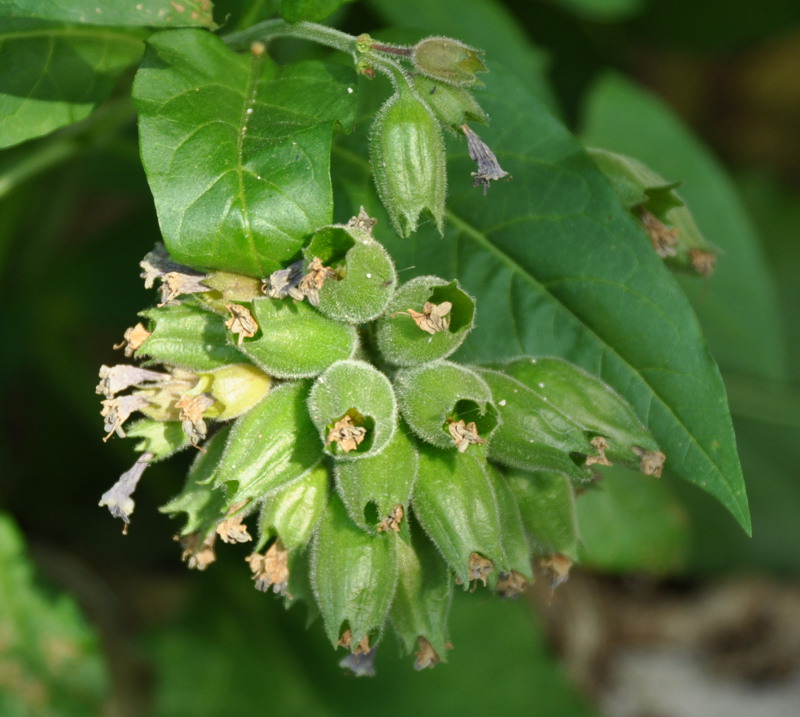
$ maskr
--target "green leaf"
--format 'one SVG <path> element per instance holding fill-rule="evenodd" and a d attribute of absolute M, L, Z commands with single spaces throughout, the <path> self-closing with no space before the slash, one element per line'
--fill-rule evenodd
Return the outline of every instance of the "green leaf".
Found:
<path fill-rule="evenodd" d="M 255 338 L 243 340 L 242 349 L 258 365 L 271 375 L 282 378 L 296 378 L 316 376 L 337 361 L 349 358 L 355 350 L 357 343 L 356 328 L 332 320 L 322 315 L 307 303 L 265 297 L 252 301 L 254 315 L 260 329 Z"/>
<path fill-rule="evenodd" d="M 329 498 L 329 472 L 326 466 L 319 465 L 283 490 L 268 497 L 264 503 L 259 522 L 260 534 L 254 553 L 262 550 L 266 542 L 276 534 L 288 551 L 293 551 L 306 545 L 310 538 L 328 504 Z"/>
<path fill-rule="evenodd" d="M 232 430 L 225 452 L 215 473 L 215 487 L 227 486 L 229 500 L 233 504 L 249 498 L 260 500 L 301 478 L 319 462 L 322 448 L 317 432 L 308 415 L 305 403 L 308 390 L 307 382 L 283 383 L 273 390 L 256 406 L 236 422 Z"/>
<path fill-rule="evenodd" d="M 336 488 L 352 520 L 363 530 L 372 531 L 380 521 L 387 517 L 399 503 L 406 513 L 412 488 L 417 475 L 418 463 L 416 448 L 404 424 L 400 422 L 391 440 L 379 454 L 354 461 L 337 461 L 334 470 Z M 375 514 L 368 517 L 368 507 L 371 503 Z"/>
<path fill-rule="evenodd" d="M 623 19 L 639 13 L 645 4 L 647 0 L 553 0 L 554 4 L 559 5 L 580 17 L 595 21 L 610 21 Z"/>
<path fill-rule="evenodd" d="M 227 332 L 223 318 L 189 301 L 183 303 L 148 309 L 139 314 L 151 321 L 149 329 L 152 333 L 136 352 L 137 357 L 147 357 L 157 361 L 196 371 L 210 370 L 234 363 L 249 363 L 247 357 L 227 342 Z"/>
<path fill-rule="evenodd" d="M 508 485 L 516 497 L 522 519 L 528 538 L 531 551 L 537 556 L 548 556 L 560 553 L 573 560 L 577 559 L 579 543 L 574 490 L 568 479 L 563 474 L 540 471 L 531 473 L 519 471 L 512 471 L 507 474 Z"/>
<path fill-rule="evenodd" d="M 113 28 L 72 27 L 55 25 L 37 20 L 4 17 L 0 8 L 0 48 L 4 70 L 0 79 L 0 147 L 8 147 L 48 133 L 86 118 L 108 95 L 122 72 L 140 58 L 144 48 L 142 34 Z"/>
<path fill-rule="evenodd" d="M 347 626 L 352 632 L 352 645 L 353 649 L 366 636 L 381 631 L 393 597 L 397 581 L 397 564 L 396 537 L 393 533 L 372 535 L 362 531 L 350 520 L 338 496 L 334 496 L 322 520 L 313 545 L 312 562 L 312 583 L 323 618 L 326 634 L 335 647 Z M 369 642 L 374 646 L 375 639 Z"/>
<path fill-rule="evenodd" d="M 176 262 L 265 277 L 297 254 L 307 236 L 333 219 L 329 162 L 331 135 L 335 122 L 347 127 L 353 122 L 355 106 L 355 76 L 348 68 L 311 61 L 280 67 L 266 55 L 233 53 L 215 36 L 195 29 L 155 34 L 134 84 L 134 96 L 140 115 L 140 135 L 142 159 L 154 197 L 166 246 Z"/>
<path fill-rule="evenodd" d="M 483 461 L 469 453 L 445 452 L 425 446 L 420 449 L 419 472 L 413 495 L 413 511 L 426 532 L 465 587 L 471 580 L 469 568 L 471 553 L 477 553 L 495 562 L 495 569 L 503 569 L 505 560 L 501 539 L 502 531 L 497 503 L 484 467 Z"/>
<path fill-rule="evenodd" d="M 666 469 L 712 493 L 749 532 L 747 500 L 724 390 L 718 370 L 710 356 L 696 318 L 683 292 L 647 242 L 641 242 L 640 230 L 606 180 L 568 132 L 508 72 L 493 67 L 482 102 L 493 121 L 484 136 L 514 179 L 494 185 L 485 198 L 469 182 L 474 165 L 463 151 L 450 161 L 449 223 L 443 241 L 427 226 L 410 240 L 385 239 L 398 266 L 415 266 L 418 272 L 457 276 L 463 288 L 476 298 L 478 313 L 476 327 L 456 356 L 476 362 L 487 362 L 522 354 L 561 357 L 597 376 L 627 399 L 667 456 Z M 349 180 L 354 199 L 365 205 L 370 214 L 378 212 L 376 200 L 366 193 L 368 178 L 362 175 L 361 192 L 354 177 Z"/>
<path fill-rule="evenodd" d="M 355 0 L 281 0 L 280 7 L 280 12 L 282 16 L 287 22 L 294 23 L 300 21 L 318 22 L 326 18 L 340 8 L 341 6 Z"/>
<path fill-rule="evenodd" d="M 664 103 L 621 77 L 607 74 L 596 83 L 585 104 L 582 138 L 589 144 L 636 157 L 665 177 L 684 179 L 680 191 L 703 234 L 722 251 L 713 275 L 707 282 L 681 277 L 681 285 L 689 296 L 705 330 L 711 348 L 722 369 L 780 379 L 786 378 L 786 361 L 774 281 L 770 275 L 755 231 L 732 184 L 720 164 Z"/>
<path fill-rule="evenodd" d="M 70 0 L 66 2 L 59 0 L 0 0 L 0 16 L 20 17 L 80 24 L 107 26 L 139 26 L 162 27 L 201 26 L 214 28 L 211 0 L 138 0 L 130 2 L 121 2 L 117 0 L 102 3 L 95 0 Z"/>
<path fill-rule="evenodd" d="M 530 580 L 533 578 L 529 547 L 516 496 L 512 490 L 506 477 L 495 467 L 488 465 L 486 472 L 496 498 L 502 531 L 502 543 L 505 555 L 505 565 L 506 571 L 514 570 Z"/>
<path fill-rule="evenodd" d="M 663 482 L 616 469 L 606 469 L 597 489 L 586 491 L 576 501 L 578 526 L 582 543 L 578 553 L 580 563 L 600 570 L 621 572 L 644 571 L 651 573 L 675 573 L 683 566 L 689 539 L 687 516 Z"/>
<path fill-rule="evenodd" d="M 2 654 L 3 687 L 0 691 L 0 713 L 7 716 L 76 717 L 92 714 L 101 714 L 108 698 L 107 674 L 98 638 L 94 635 L 72 599 L 65 594 L 51 595 L 35 583 L 33 567 L 25 552 L 23 539 L 19 530 L 6 514 L 0 514 L 0 614 L 0 633 L 3 639 Z"/>

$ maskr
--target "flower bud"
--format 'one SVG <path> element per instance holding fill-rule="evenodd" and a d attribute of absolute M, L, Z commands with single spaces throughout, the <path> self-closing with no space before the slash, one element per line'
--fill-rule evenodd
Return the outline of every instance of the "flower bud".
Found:
<path fill-rule="evenodd" d="M 471 444 L 483 444 L 498 424 L 497 411 L 491 402 L 491 392 L 485 381 L 473 371 L 454 363 L 442 361 L 429 363 L 419 367 L 401 369 L 397 374 L 394 382 L 402 415 L 414 432 L 425 441 L 442 449 L 457 449 L 459 453 L 465 452 Z"/>
<path fill-rule="evenodd" d="M 478 72 L 485 72 L 487 68 L 481 59 L 482 51 L 474 49 L 455 39 L 443 37 L 429 37 L 420 41 L 413 49 L 412 60 L 417 71 L 424 75 L 449 84 L 459 86 L 467 86 L 475 84 L 478 79 L 474 76 Z"/>
<path fill-rule="evenodd" d="M 436 276 L 422 276 L 411 280 L 400 288 L 389 303 L 385 315 L 375 325 L 375 335 L 378 348 L 383 357 L 394 365 L 409 366 L 447 357 L 461 345 L 474 324 L 475 301 L 460 288 L 457 282 L 448 282 Z"/>
<path fill-rule="evenodd" d="M 484 123 L 488 122 L 488 117 L 470 92 L 463 88 L 446 84 L 422 75 L 415 75 L 412 80 L 414 87 L 420 96 L 444 125 L 454 129 L 468 122 L 474 121 Z"/>
<path fill-rule="evenodd" d="M 420 214 L 426 210 L 431 214 L 440 232 L 443 228 L 446 187 L 446 160 L 444 143 L 438 122 L 429 108 L 407 87 L 402 87 L 385 104 L 376 116 L 370 140 L 371 165 L 379 195 L 397 232 L 404 238 L 416 230 Z"/>

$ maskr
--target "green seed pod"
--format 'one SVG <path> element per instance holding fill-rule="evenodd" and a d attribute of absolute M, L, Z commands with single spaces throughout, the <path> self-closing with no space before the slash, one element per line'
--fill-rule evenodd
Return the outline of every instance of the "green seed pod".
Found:
<path fill-rule="evenodd" d="M 379 196 L 389 215 L 395 229 L 401 237 L 406 237 L 416 230 L 420 214 L 427 210 L 432 216 L 441 234 L 443 229 L 446 188 L 446 159 L 444 143 L 438 122 L 429 108 L 406 86 L 401 86 L 398 92 L 387 101 L 376 116 L 370 139 L 371 166 Z"/>
<path fill-rule="evenodd" d="M 455 39 L 444 37 L 429 37 L 420 41 L 413 49 L 412 60 L 417 71 L 424 75 L 449 84 L 459 86 L 468 86 L 477 83 L 476 73 L 488 71 L 481 58 L 483 52 L 472 48 Z"/>
<path fill-rule="evenodd" d="M 173 516 L 180 513 L 186 513 L 186 521 L 179 534 L 183 536 L 198 532 L 201 541 L 211 534 L 230 506 L 223 490 L 210 485 L 223 454 L 228 436 L 228 426 L 217 433 L 204 444 L 204 451 L 197 455 L 192 465 L 181 493 L 160 508 L 160 512 Z"/>
<path fill-rule="evenodd" d="M 660 475 L 664 457 L 655 441 L 628 403 L 608 385 L 577 367 L 559 359 L 538 359 L 522 358 L 503 365 L 503 371 L 537 394 L 579 426 L 591 439 L 591 447 L 587 454 L 587 465 L 607 465 L 611 462 L 619 462 L 654 475 Z"/>
<path fill-rule="evenodd" d="M 448 282 L 436 276 L 423 276 L 410 280 L 398 290 L 390 302 L 385 315 L 375 323 L 376 343 L 381 354 L 390 363 L 401 366 L 411 366 L 447 357 L 461 345 L 474 325 L 475 301 L 461 289 L 456 281 Z"/>
<path fill-rule="evenodd" d="M 149 452 L 154 456 L 149 462 L 165 459 L 191 445 L 188 437 L 182 429 L 180 421 L 160 421 L 147 418 L 136 421 L 126 429 L 126 437 L 141 439 L 135 448 L 140 453 Z"/>
<path fill-rule="evenodd" d="M 334 470 L 337 491 L 342 499 L 352 520 L 363 530 L 383 532 L 399 530 L 407 510 L 412 488 L 417 474 L 417 452 L 413 440 L 401 422 L 392 438 L 379 454 L 354 461 L 337 461 Z"/>
<path fill-rule="evenodd" d="M 498 412 L 492 403 L 491 391 L 483 379 L 472 370 L 450 362 L 440 361 L 398 371 L 394 383 L 402 415 L 414 432 L 425 441 L 443 449 L 457 449 L 459 453 L 466 451 L 470 444 L 484 444 L 498 424 Z"/>
<path fill-rule="evenodd" d="M 391 383 L 385 375 L 366 362 L 357 360 L 347 360 L 334 363 L 314 383 L 308 399 L 308 409 L 328 454 L 341 459 L 347 458 L 355 459 L 380 453 L 390 441 L 396 429 L 396 403 Z"/>
<path fill-rule="evenodd" d="M 327 636 L 334 646 L 342 644 L 353 650 L 369 651 L 375 644 L 361 642 L 377 636 L 382 630 L 394 594 L 397 580 L 397 567 L 396 536 L 392 534 L 369 534 L 362 531 L 351 521 L 337 496 L 333 496 L 317 530 L 312 549 L 311 580 Z"/>
<path fill-rule="evenodd" d="M 322 448 L 317 431 L 309 418 L 306 403 L 309 387 L 307 382 L 285 383 L 269 392 L 263 400 L 238 420 L 232 429 L 226 450 L 215 473 L 215 487 L 224 487 L 233 503 L 248 499 L 260 500 L 301 478 L 320 461 Z"/>
<path fill-rule="evenodd" d="M 488 117 L 470 92 L 463 88 L 446 84 L 422 75 L 416 75 L 411 79 L 415 89 L 445 127 L 455 129 L 468 122 L 488 123 Z"/>
<path fill-rule="evenodd" d="M 240 348 L 259 366 L 272 376 L 283 378 L 299 378 L 316 376 L 336 361 L 351 357 L 357 345 L 357 335 L 353 327 L 326 318 L 305 302 L 267 298 L 252 301 L 253 313 L 258 329 L 252 338 L 244 338 Z"/>
<path fill-rule="evenodd" d="M 305 546 L 310 538 L 328 504 L 329 498 L 329 475 L 327 467 L 321 464 L 284 489 L 268 497 L 262 507 L 259 523 L 259 539 L 255 551 L 261 551 L 272 537 L 278 537 L 285 549 L 291 552 Z"/>
<path fill-rule="evenodd" d="M 501 540 L 505 557 L 506 573 L 515 573 L 519 576 L 528 580 L 533 579 L 529 548 L 516 496 L 512 491 L 505 476 L 494 466 L 487 464 L 486 472 L 497 502 L 502 531 Z M 513 593 L 506 596 L 512 597 Z"/>
<path fill-rule="evenodd" d="M 403 535 L 397 542 L 398 564 L 398 580 L 396 592 L 390 611 L 390 621 L 404 651 L 409 654 L 418 648 L 415 669 L 420 670 L 446 660 L 446 651 L 448 647 L 447 622 L 453 591 L 453 582 L 450 570 L 433 544 L 422 535 L 410 533 L 406 542 Z"/>
<path fill-rule="evenodd" d="M 318 231 L 304 252 L 307 262 L 307 272 L 317 261 L 317 266 L 306 275 L 308 284 L 318 283 L 317 294 L 309 294 L 309 299 L 314 305 L 313 296 L 320 312 L 332 319 L 353 324 L 361 324 L 370 321 L 383 313 L 394 291 L 397 279 L 394 264 L 387 251 L 365 231 L 354 227 L 342 226 L 331 226 Z"/>
<path fill-rule="evenodd" d="M 508 486 L 515 496 L 520 510 L 520 514 L 528 539 L 530 551 L 536 556 L 564 555 L 574 561 L 577 557 L 579 542 L 574 489 L 567 477 L 559 473 L 540 471 L 531 473 L 513 470 L 508 473 L 506 478 Z"/>
<path fill-rule="evenodd" d="M 584 456 L 595 452 L 581 427 L 567 417 L 545 397 L 538 394 L 515 379 L 497 371 L 485 369 L 475 369 L 490 387 L 502 422 L 493 435 L 489 447 L 489 458 L 504 465 L 529 470 L 548 469 L 562 472 L 579 482 L 590 479 L 590 472 L 578 464 Z"/>
<path fill-rule="evenodd" d="M 205 371 L 236 363 L 245 363 L 249 360 L 235 347 L 227 343 L 227 334 L 223 318 L 199 306 L 190 299 L 176 305 L 167 305 L 140 312 L 140 316 L 150 319 L 149 336 L 135 353 L 136 357 L 148 357 L 156 361 L 195 371 Z"/>
<path fill-rule="evenodd" d="M 415 516 L 459 579 L 465 586 L 473 580 L 479 580 L 485 585 L 488 577 L 494 569 L 507 570 L 502 544 L 502 530 L 497 503 L 484 467 L 485 462 L 470 454 L 446 453 L 424 446 L 420 451 L 420 466 L 412 502 Z"/>

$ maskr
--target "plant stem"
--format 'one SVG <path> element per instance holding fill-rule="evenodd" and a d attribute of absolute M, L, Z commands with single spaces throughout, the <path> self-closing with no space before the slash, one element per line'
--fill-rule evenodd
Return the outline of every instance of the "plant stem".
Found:
<path fill-rule="evenodd" d="M 255 25 L 243 31 L 225 36 L 221 38 L 230 46 L 235 49 L 243 49 L 247 47 L 254 41 L 267 41 L 276 37 L 294 37 L 307 40 L 333 48 L 349 54 L 355 57 L 358 38 L 330 27 L 315 23 L 302 21 L 295 23 L 289 23 L 281 19 L 270 19 Z"/>

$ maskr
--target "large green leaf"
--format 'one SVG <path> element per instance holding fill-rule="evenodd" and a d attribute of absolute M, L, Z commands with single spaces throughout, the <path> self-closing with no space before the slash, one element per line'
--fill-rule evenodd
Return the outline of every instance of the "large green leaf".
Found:
<path fill-rule="evenodd" d="M 329 164 L 331 134 L 335 121 L 345 126 L 353 123 L 355 77 L 350 69 L 309 61 L 281 68 L 265 55 L 232 53 L 217 37 L 199 30 L 179 30 L 154 35 L 133 89 L 139 111 L 142 159 L 154 196 L 165 243 L 177 262 L 260 276 L 268 275 L 299 251 L 306 236 L 331 220 L 332 204 Z"/>
<path fill-rule="evenodd" d="M 712 360 L 689 302 L 602 176 L 572 136 L 508 72 L 496 67 L 487 79 L 483 102 L 493 121 L 484 133 L 513 181 L 494 185 L 485 198 L 469 182 L 474 167 L 463 148 L 450 162 L 448 225 L 443 239 L 427 226 L 411 240 L 402 241 L 376 230 L 376 235 L 387 244 L 399 267 L 414 266 L 416 272 L 458 277 L 463 287 L 477 299 L 477 325 L 458 355 L 476 362 L 489 362 L 514 355 L 559 356 L 579 365 L 611 385 L 628 400 L 667 456 L 666 469 L 712 493 L 749 530 L 747 501 L 724 389 L 717 367 Z M 362 163 L 361 186 L 352 174 L 348 185 L 353 198 L 388 224 L 370 190 Z M 352 153 L 341 153 L 353 168 L 358 164 Z"/>
<path fill-rule="evenodd" d="M 141 33 L 109 28 L 62 26 L 38 20 L 4 18 L 0 3 L 0 55 L 3 69 L 0 73 L 0 147 L 8 147 L 42 135 L 85 118 L 106 98 L 120 74 L 139 59 L 144 49 Z"/>
<path fill-rule="evenodd" d="M 292 23 L 305 20 L 306 21 L 318 22 L 326 18 L 346 3 L 354 1 L 352 0 L 281 0 L 280 7 L 281 14 L 284 19 Z"/>
<path fill-rule="evenodd" d="M 162 27 L 200 26 L 213 27 L 211 0 L 140 0 L 101 2 L 97 0 L 70 0 L 66 3 L 62 0 L 0 0 L 0 16 L 31 18 L 68 23 L 73 23 L 104 26 L 139 26 Z"/>
<path fill-rule="evenodd" d="M 69 717 L 100 713 L 106 697 L 106 675 L 99 643 L 73 601 L 66 595 L 51 596 L 35 584 L 32 566 L 25 552 L 23 540 L 19 530 L 5 514 L 0 514 L 0 632 L 2 639 L 0 713 L 9 717 L 35 715 L 42 717 Z"/>
<path fill-rule="evenodd" d="M 661 101 L 621 77 L 608 75 L 597 83 L 586 101 L 583 135 L 588 144 L 639 158 L 670 181 L 683 180 L 680 192 L 705 237 L 722 250 L 714 273 L 708 281 L 682 276 L 681 283 L 697 311 L 712 350 L 723 371 L 729 370 L 776 379 L 786 376 L 785 359 L 774 282 L 768 271 L 756 233 L 730 180 L 708 150 Z"/>

